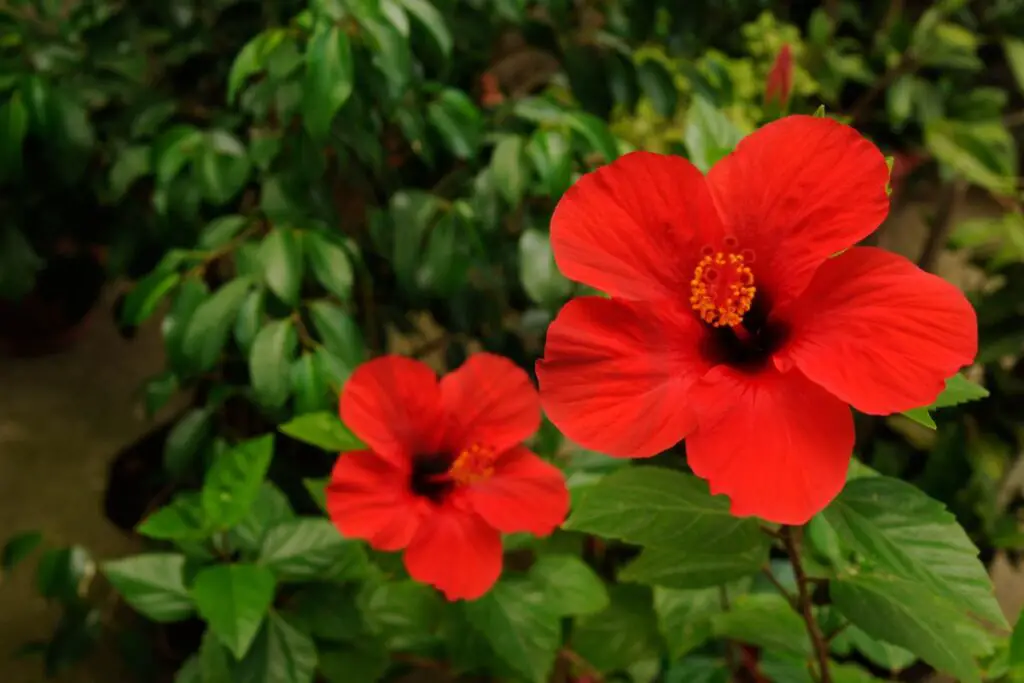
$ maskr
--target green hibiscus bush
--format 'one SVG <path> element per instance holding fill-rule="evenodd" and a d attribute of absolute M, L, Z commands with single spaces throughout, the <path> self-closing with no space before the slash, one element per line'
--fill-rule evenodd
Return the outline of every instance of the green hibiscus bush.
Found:
<path fill-rule="evenodd" d="M 94 304 L 68 255 L 93 255 L 102 277 L 133 282 L 115 314 L 124 332 L 159 317 L 167 365 L 142 388 L 151 415 L 184 393 L 189 406 L 151 439 L 145 472 L 109 495 L 138 498 L 115 520 L 138 536 L 140 553 L 96 562 L 81 545 L 58 546 L 30 530 L 14 530 L 0 557 L 0 571 L 36 571 L 39 593 L 62 608 L 51 639 L 24 645 L 50 675 L 77 664 L 102 637 L 116 640 L 138 680 L 362 683 L 424 675 L 432 680 L 847 683 L 923 679 L 937 671 L 968 683 L 1024 678 L 1024 642 L 995 600 L 985 567 L 995 554 L 1024 548 L 1016 502 L 998 495 L 1020 451 L 1024 260 L 1018 141 L 1024 103 L 1024 5 L 1014 0 L 937 2 L 569 0 L 178 0 L 165 4 L 35 1 L 0 3 L 0 162 L 0 315 L 15 310 L 57 281 L 85 299 L 74 312 Z M 509 431 L 564 481 L 570 512 L 559 528 L 515 528 L 490 512 L 500 569 L 480 595 L 451 602 L 395 538 L 339 532 L 345 489 L 328 487 L 333 468 L 354 452 L 386 449 L 372 427 L 343 418 L 338 401 L 354 372 L 389 353 L 411 357 L 448 379 L 483 352 L 511 360 L 532 383 L 549 326 L 566 302 L 602 293 L 563 274 L 551 243 L 551 213 L 579 178 L 638 149 L 677 155 L 705 173 L 755 130 L 788 113 L 835 119 L 860 131 L 886 155 L 890 208 L 922 212 L 928 228 L 915 263 L 930 272 L 951 245 L 977 276 L 966 293 L 977 314 L 979 344 L 973 365 L 950 377 L 934 402 L 891 416 L 856 415 L 857 441 L 843 491 L 804 525 L 781 525 L 734 509 L 688 466 L 683 443 L 639 463 L 579 446 L 547 419 Z M 470 438 L 425 482 L 452 487 L 490 476 L 501 461 L 476 461 Z M 407 380 L 393 385 L 375 405 L 434 416 Z M 463 415 L 487 403 L 495 378 L 485 374 L 462 400 Z M 476 560 L 439 546 L 430 567 L 458 568 Z M 996 207 L 981 217 L 959 218 L 968 199 Z M 679 276 L 688 300 L 692 264 Z M 862 243 L 885 241 L 888 224 Z M 757 432 L 737 435 L 757 447 Z"/>

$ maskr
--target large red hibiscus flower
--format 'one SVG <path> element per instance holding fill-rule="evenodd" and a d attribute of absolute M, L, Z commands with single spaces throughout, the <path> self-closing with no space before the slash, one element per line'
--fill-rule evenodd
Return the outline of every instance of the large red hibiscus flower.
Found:
<path fill-rule="evenodd" d="M 360 365 L 345 384 L 339 401 L 342 420 L 369 448 L 340 454 L 326 491 L 329 516 L 343 535 L 367 540 L 374 549 L 389 551 L 405 550 L 404 563 L 411 577 L 439 588 L 450 599 L 474 599 L 484 594 L 497 580 L 502 566 L 501 532 L 527 532 L 543 536 L 551 533 L 567 515 L 569 499 L 562 473 L 520 444 L 538 429 L 540 421 L 539 397 L 525 372 L 503 357 L 482 353 L 471 356 L 461 367 L 441 379 L 424 363 L 398 356 L 384 356 Z"/>
<path fill-rule="evenodd" d="M 791 116 L 763 126 L 703 176 L 685 159 L 636 151 L 584 177 L 560 200 L 551 223 L 551 242 L 561 272 L 611 296 L 578 298 L 567 303 L 548 330 L 544 357 L 537 366 L 544 411 L 565 434 L 583 446 L 621 457 L 651 457 L 685 438 L 689 465 L 716 493 L 730 496 L 733 514 L 792 524 L 804 523 L 837 495 L 845 480 L 854 440 L 851 406 L 867 414 L 890 414 L 930 403 L 941 392 L 946 379 L 973 360 L 977 347 L 976 314 L 959 290 L 894 253 L 853 245 L 874 231 L 888 213 L 887 166 L 879 150 L 851 128 L 827 118 Z"/>

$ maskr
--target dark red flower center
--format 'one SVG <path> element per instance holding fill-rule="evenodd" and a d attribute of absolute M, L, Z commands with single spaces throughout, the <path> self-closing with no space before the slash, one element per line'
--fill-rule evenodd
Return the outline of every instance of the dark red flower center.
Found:
<path fill-rule="evenodd" d="M 483 444 L 474 444 L 455 454 L 447 453 L 426 454 L 414 456 L 410 482 L 410 488 L 414 494 L 428 499 L 435 503 L 439 503 L 458 486 L 466 486 L 486 479 L 494 475 L 494 465 L 497 455 L 493 449 Z"/>
<path fill-rule="evenodd" d="M 726 237 L 723 251 L 705 246 L 690 283 L 691 289 L 690 304 L 699 317 L 712 328 L 706 355 L 715 363 L 721 363 L 746 371 L 755 371 L 764 365 L 785 340 L 786 328 L 783 324 L 769 320 L 769 302 L 763 293 L 758 294 L 752 265 L 756 259 L 752 249 L 740 249 L 736 238 Z"/>

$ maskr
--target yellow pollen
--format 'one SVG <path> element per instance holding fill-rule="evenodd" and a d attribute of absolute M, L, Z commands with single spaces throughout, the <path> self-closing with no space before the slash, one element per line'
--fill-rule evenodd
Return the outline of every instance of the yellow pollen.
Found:
<path fill-rule="evenodd" d="M 691 283 L 691 306 L 705 322 L 715 327 L 732 326 L 738 325 L 742 322 L 744 314 L 750 310 L 756 292 L 753 273 L 741 254 L 718 252 L 704 256 L 695 269 Z"/>
<path fill-rule="evenodd" d="M 491 477 L 494 472 L 494 464 L 497 454 L 490 447 L 480 444 L 474 444 L 468 448 L 462 450 L 451 466 L 448 473 L 452 480 L 459 484 L 465 485 L 474 483 Z"/>

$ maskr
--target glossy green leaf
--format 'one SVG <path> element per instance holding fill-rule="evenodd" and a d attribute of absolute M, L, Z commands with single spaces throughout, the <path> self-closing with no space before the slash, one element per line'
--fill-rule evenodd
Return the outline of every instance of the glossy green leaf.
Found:
<path fill-rule="evenodd" d="M 252 290 L 248 293 L 237 314 L 234 326 L 234 337 L 241 351 L 247 355 L 251 353 L 253 343 L 257 335 L 263 327 L 265 308 L 265 291 L 261 288 Z"/>
<path fill-rule="evenodd" d="M 618 143 L 604 121 L 592 115 L 582 112 L 572 112 L 565 115 L 565 120 L 569 127 L 581 135 L 592 150 L 601 154 L 607 162 L 613 161 L 619 157 Z"/>
<path fill-rule="evenodd" d="M 136 611 L 157 622 L 169 622 L 180 621 L 188 617 L 193 611 L 193 602 L 183 581 L 185 557 L 179 554 L 155 553 L 138 555 L 103 563 L 102 570 L 107 579 L 124 600 Z"/>
<path fill-rule="evenodd" d="M 189 324 L 200 305 L 207 300 L 209 293 L 205 283 L 198 277 L 185 277 L 175 295 L 169 310 L 162 321 L 161 328 L 170 368 L 182 374 L 188 374 L 191 364 L 185 352 L 185 339 Z"/>
<path fill-rule="evenodd" d="M 902 414 L 923 425 L 932 429 L 936 428 L 935 423 L 929 411 L 947 407 L 953 407 L 964 403 L 983 399 L 989 395 L 988 390 L 972 382 L 960 373 L 946 380 L 946 387 L 933 403 L 928 406 L 913 409 Z"/>
<path fill-rule="evenodd" d="M 678 95 L 673 76 L 661 62 L 655 59 L 645 59 L 636 66 L 638 82 L 645 96 L 650 100 L 656 113 L 664 117 L 673 117 L 678 104 Z"/>
<path fill-rule="evenodd" d="M 793 609 L 785 598 L 777 594 L 751 594 L 741 596 L 731 602 L 729 611 L 720 612 L 711 618 L 712 631 L 716 636 L 779 652 L 784 652 L 806 658 L 813 653 L 804 621 Z"/>
<path fill-rule="evenodd" d="M 298 588 L 289 601 L 286 615 L 291 623 L 318 639 L 333 642 L 352 642 L 358 640 L 377 640 L 369 634 L 358 600 L 361 585 L 321 582 L 305 583 Z"/>
<path fill-rule="evenodd" d="M 519 240 L 519 277 L 524 290 L 533 302 L 550 310 L 555 310 L 569 297 L 573 284 L 561 274 L 555 262 L 548 235 L 536 229 L 528 228 L 521 233 Z"/>
<path fill-rule="evenodd" d="M 354 278 L 353 268 L 345 249 L 316 232 L 308 232 L 304 241 L 305 254 L 310 267 L 316 279 L 327 291 L 343 300 L 347 300 L 351 297 Z"/>
<path fill-rule="evenodd" d="M 660 637 L 650 590 L 642 586 L 616 585 L 609 588 L 610 604 L 606 610 L 577 619 L 573 632 L 572 641 L 574 651 L 603 673 L 623 671 L 641 662 L 660 659 L 664 646 Z"/>
<path fill-rule="evenodd" d="M 319 518 L 300 518 L 282 523 L 269 530 L 263 542 L 258 561 L 261 565 L 269 567 L 280 581 L 338 580 L 353 580 L 366 575 L 368 560 L 360 543 L 342 538 L 337 529 L 330 520 Z"/>
<path fill-rule="evenodd" d="M 384 583 L 371 590 L 362 606 L 368 626 L 380 636 L 390 650 L 414 650 L 437 642 L 437 627 L 442 608 L 440 594 L 432 587 L 409 580 Z"/>
<path fill-rule="evenodd" d="M 36 587 L 40 597 L 68 602 L 73 602 L 83 597 L 81 592 L 88 588 L 88 580 L 94 574 L 95 565 L 89 552 L 83 547 L 76 545 L 68 547 L 51 549 L 43 554 L 37 566 L 36 577 Z"/>
<path fill-rule="evenodd" d="M 109 181 L 112 198 L 116 201 L 122 200 L 134 183 L 152 172 L 150 148 L 146 146 L 140 145 L 133 145 L 125 148 L 118 154 L 117 159 L 110 168 Z"/>
<path fill-rule="evenodd" d="M 284 37 L 284 32 L 280 29 L 272 29 L 256 35 L 246 43 L 236 56 L 230 69 L 228 77 L 227 99 L 229 103 L 234 102 L 242 86 L 248 78 L 260 72 L 264 67 L 264 63 L 268 54 Z"/>
<path fill-rule="evenodd" d="M 206 200 L 216 205 L 225 204 L 238 194 L 248 181 L 252 166 L 246 149 L 239 140 L 227 131 L 216 130 L 206 134 L 204 141 L 197 154 L 196 171 L 200 187 Z"/>
<path fill-rule="evenodd" d="M 874 638 L 855 626 L 849 625 L 838 634 L 831 642 L 832 651 L 838 654 L 847 654 L 851 648 L 856 649 L 870 661 L 883 669 L 895 673 L 906 668 L 919 659 L 915 654 L 905 649 Z"/>
<path fill-rule="evenodd" d="M 1021 92 L 1024 92 L 1024 39 L 1008 37 L 1003 39 L 1003 45 L 1007 61 Z"/>
<path fill-rule="evenodd" d="M 205 516 L 215 527 L 228 528 L 242 521 L 249 512 L 259 493 L 273 454 L 274 438 L 272 434 L 243 442 L 215 458 L 206 475 L 202 490 L 202 504 Z"/>
<path fill-rule="evenodd" d="M 306 71 L 302 105 L 303 117 L 307 130 L 315 139 L 326 138 L 335 115 L 351 95 L 354 83 L 354 70 L 351 46 L 348 35 L 341 25 L 322 23 L 317 26 L 306 50 Z"/>
<path fill-rule="evenodd" d="M 400 4 L 430 36 L 439 53 L 447 60 L 452 56 L 453 40 L 445 19 L 430 0 L 397 0 Z"/>
<path fill-rule="evenodd" d="M 20 93 L 15 92 L 10 98 L 0 106 L 0 180 L 20 174 L 22 166 L 22 149 L 25 136 L 28 130 L 28 113 Z"/>
<path fill-rule="evenodd" d="M 310 497 L 317 505 L 321 511 L 326 512 L 326 487 L 328 484 L 328 477 L 322 478 L 308 478 L 303 480 L 303 485 Z"/>
<path fill-rule="evenodd" d="M 268 288 L 285 303 L 293 306 L 298 303 L 303 274 L 302 246 L 296 233 L 286 228 L 275 228 L 261 242 L 259 255 L 263 268 L 263 278 Z"/>
<path fill-rule="evenodd" d="M 136 284 L 126 297 L 124 305 L 121 311 L 120 320 L 125 325 L 137 326 L 150 317 L 164 299 L 181 281 L 181 275 L 177 273 L 164 273 L 157 270 L 150 273 Z"/>
<path fill-rule="evenodd" d="M 317 301 L 310 305 L 309 310 L 317 334 L 326 350 L 339 360 L 350 374 L 362 361 L 366 355 L 361 332 L 353 319 L 339 307 L 324 301 Z M 338 378 L 339 383 L 346 378 Z"/>
<path fill-rule="evenodd" d="M 529 582 L 506 579 L 498 583 L 482 598 L 465 604 L 464 609 L 467 619 L 486 639 L 495 653 L 506 665 L 532 683 L 543 683 L 548 680 L 561 639 L 559 616 L 557 610 L 545 600 L 544 594 L 538 591 Z"/>
<path fill-rule="evenodd" d="M 234 279 L 217 290 L 208 298 L 198 305 L 189 319 L 182 341 L 182 352 L 193 371 L 202 372 L 212 369 L 217 362 L 225 345 L 235 317 L 252 285 L 250 279 L 242 277 Z"/>
<path fill-rule="evenodd" d="M 203 146 L 204 138 L 202 132 L 193 126 L 179 125 L 166 130 L 155 140 L 152 149 L 152 161 L 151 165 L 156 175 L 157 185 L 166 186 L 193 160 L 198 152 Z"/>
<path fill-rule="evenodd" d="M 1005 126 L 998 120 L 986 122 L 957 122 L 945 120 L 936 120 L 925 126 L 925 145 L 938 161 L 951 172 L 969 181 L 996 193 L 1006 195 L 1014 191 L 1018 169 L 1017 149 L 1013 137 Z"/>
<path fill-rule="evenodd" d="M 267 568 L 245 564 L 222 564 L 207 567 L 199 571 L 195 578 L 191 592 L 197 611 L 220 641 L 238 660 L 246 655 L 269 610 L 274 595 L 275 581 L 272 572 Z"/>
<path fill-rule="evenodd" d="M 598 575 L 578 557 L 570 555 L 545 555 L 538 558 L 530 570 L 530 580 L 539 587 L 549 607 L 560 616 L 574 616 L 595 613 L 607 608 L 609 601 L 607 591 L 604 584 Z"/>
<path fill-rule="evenodd" d="M 294 414 L 301 415 L 318 412 L 332 406 L 336 403 L 337 397 L 332 394 L 330 386 L 326 380 L 326 375 L 322 367 L 321 358 L 313 353 L 305 353 L 291 365 L 291 383 L 294 400 Z"/>
<path fill-rule="evenodd" d="M 290 624 L 276 612 L 271 611 L 244 658 L 237 665 L 232 683 L 312 683 L 317 664 L 317 652 L 316 645 L 310 637 Z"/>
<path fill-rule="evenodd" d="M 1024 666 L 1024 617 L 1024 609 L 1019 615 L 1012 633 L 1009 646 L 1009 663 L 1011 667 L 1016 668 Z"/>
<path fill-rule="evenodd" d="M 385 77 L 390 95 L 397 99 L 404 93 L 412 77 L 412 57 L 409 42 L 393 25 L 381 19 L 367 18 L 360 22 L 370 39 L 374 65 Z"/>
<path fill-rule="evenodd" d="M 253 341 L 249 357 L 249 368 L 252 387 L 256 398 L 260 405 L 274 409 L 282 407 L 289 398 L 291 391 L 291 365 L 296 353 L 298 341 L 294 325 L 290 318 L 271 322 L 261 328 Z"/>
<path fill-rule="evenodd" d="M 717 587 L 694 590 L 682 590 L 657 587 L 654 591 L 654 609 L 657 616 L 659 628 L 673 659 L 682 658 L 711 638 L 713 634 L 712 627 L 712 618 L 722 611 L 721 589 Z"/>
<path fill-rule="evenodd" d="M 158 540 L 172 540 L 176 541 L 201 540 L 209 535 L 203 510 L 200 494 L 196 492 L 186 492 L 178 495 L 168 504 L 149 515 L 136 527 L 136 532 L 143 536 Z"/>
<path fill-rule="evenodd" d="M 523 196 L 529 180 L 527 173 L 528 169 L 524 153 L 525 145 L 522 137 L 511 135 L 502 137 L 495 147 L 491 161 L 491 171 L 498 188 L 510 206 L 518 206 Z"/>
<path fill-rule="evenodd" d="M 266 481 L 262 485 L 255 501 L 249 512 L 243 520 L 231 530 L 230 535 L 232 542 L 241 549 L 250 553 L 257 553 L 269 531 L 280 524 L 294 519 L 295 515 L 286 495 L 273 483 Z"/>
<path fill-rule="evenodd" d="M 331 646 L 319 648 L 319 670 L 328 683 L 380 683 L 389 665 L 389 656 L 387 651 L 380 643 L 373 640 L 362 640 L 343 646 Z"/>
<path fill-rule="evenodd" d="M 213 250 L 222 247 L 233 239 L 245 228 L 249 221 L 247 217 L 235 214 L 229 214 L 217 218 L 209 222 L 200 233 L 197 246 L 205 250 Z"/>
<path fill-rule="evenodd" d="M 365 445 L 343 424 L 335 412 L 322 411 L 315 413 L 300 415 L 288 422 L 279 426 L 279 430 L 286 435 L 330 452 L 344 452 L 364 449 Z"/>
<path fill-rule="evenodd" d="M 426 246 L 416 273 L 416 283 L 418 288 L 442 297 L 453 296 L 464 287 L 467 279 L 471 256 L 469 249 L 470 238 L 468 233 L 476 228 L 472 223 L 464 220 L 453 210 L 445 213 L 435 222 L 428 235 Z"/>
<path fill-rule="evenodd" d="M 742 137 L 742 132 L 726 117 L 724 113 L 701 96 L 697 96 L 693 100 L 688 111 L 684 139 L 690 159 L 698 169 L 705 173 L 719 160 L 732 151 Z"/>
<path fill-rule="evenodd" d="M 913 652 L 938 669 L 952 674 L 965 683 L 976 683 L 981 680 L 980 671 L 973 655 L 972 638 L 965 638 L 960 626 L 966 617 L 948 602 L 936 599 L 927 586 L 897 576 L 881 574 L 866 574 L 844 577 L 830 583 L 830 595 L 837 609 L 867 634 L 903 647 Z"/>
<path fill-rule="evenodd" d="M 483 118 L 477 106 L 460 90 L 446 89 L 427 107 L 427 118 L 444 140 L 446 145 L 453 155 L 460 159 L 469 159 L 474 155 L 482 139 Z"/>
<path fill-rule="evenodd" d="M 213 412 L 210 407 L 191 409 L 181 417 L 168 433 L 164 448 L 163 460 L 165 470 L 173 476 L 181 476 L 190 468 L 213 434 Z"/>
<path fill-rule="evenodd" d="M 678 588 L 700 588 L 719 584 L 757 572 L 767 558 L 768 544 L 755 519 L 732 517 L 727 498 L 709 496 L 706 483 L 692 476 L 665 469 L 645 466 L 625 469 L 611 474 L 582 492 L 564 528 L 622 540 L 645 546 L 644 554 L 621 572 L 621 579 Z M 715 538 L 715 544 L 706 543 L 707 538 Z"/>

